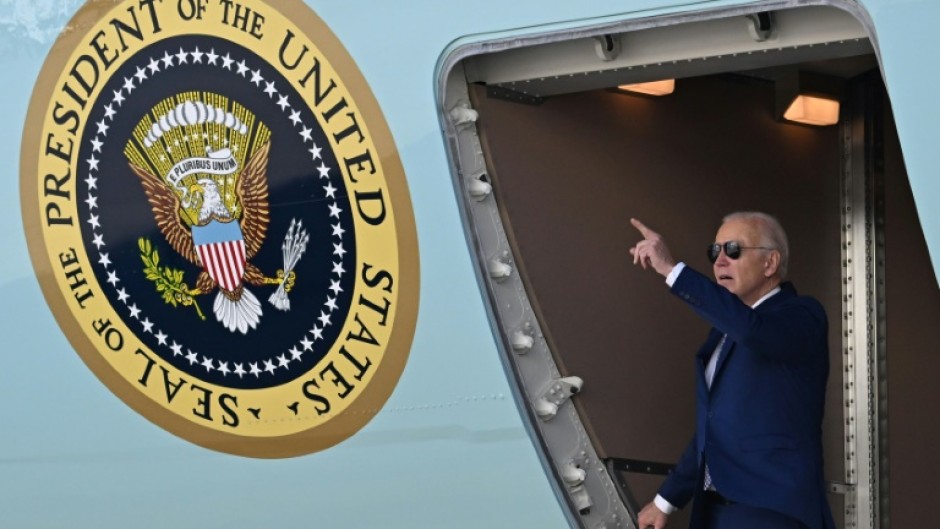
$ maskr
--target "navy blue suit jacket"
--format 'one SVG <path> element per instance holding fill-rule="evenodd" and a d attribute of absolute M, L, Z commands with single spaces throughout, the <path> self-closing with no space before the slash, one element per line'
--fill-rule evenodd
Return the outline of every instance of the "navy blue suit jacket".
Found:
<path fill-rule="evenodd" d="M 801 521 L 810 529 L 833 529 L 833 519 L 826 500 L 822 466 L 821 428 L 828 371 L 827 319 L 822 305 L 813 298 L 798 295 L 791 283 L 783 283 L 780 291 L 753 309 L 723 287 L 687 266 L 674 282 L 671 291 L 714 327 L 696 356 L 697 383 L 696 434 L 658 493 L 678 508 L 702 494 L 705 461 L 715 488 L 725 497 L 738 502 L 787 514 Z M 703 375 L 708 360 L 726 333 L 710 390 Z M 691 527 L 702 527 L 700 501 L 693 504 Z"/>

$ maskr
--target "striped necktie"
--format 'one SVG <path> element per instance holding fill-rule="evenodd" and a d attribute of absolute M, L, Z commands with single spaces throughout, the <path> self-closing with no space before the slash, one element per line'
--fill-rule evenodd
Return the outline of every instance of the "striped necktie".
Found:
<path fill-rule="evenodd" d="M 707 385 L 710 390 L 713 380 L 719 358 L 720 352 L 726 341 L 728 335 L 724 335 L 718 344 L 711 356 L 705 370 L 705 376 Z M 709 469 L 706 462 L 704 473 L 704 490 L 714 490 Z"/>

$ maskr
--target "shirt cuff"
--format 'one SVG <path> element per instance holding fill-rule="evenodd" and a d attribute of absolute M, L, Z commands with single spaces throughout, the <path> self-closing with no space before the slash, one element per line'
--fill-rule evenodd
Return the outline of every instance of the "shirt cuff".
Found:
<path fill-rule="evenodd" d="M 661 495 L 657 494 L 654 499 L 654 503 L 659 510 L 668 515 L 670 515 L 678 510 L 678 509 L 662 497 Z"/>
<path fill-rule="evenodd" d="M 686 266 L 684 262 L 678 262 L 673 268 L 667 276 L 666 281 L 667 285 L 671 288 L 677 279 L 679 275 Z"/>

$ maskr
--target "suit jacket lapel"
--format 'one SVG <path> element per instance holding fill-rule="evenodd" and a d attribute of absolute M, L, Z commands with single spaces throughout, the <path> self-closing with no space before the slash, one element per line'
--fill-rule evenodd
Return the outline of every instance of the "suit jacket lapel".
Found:
<path fill-rule="evenodd" d="M 714 389 L 719 379 L 723 367 L 732 353 L 735 343 L 729 336 L 724 342 L 718 353 L 719 355 L 714 375 L 712 381 L 711 388 Z"/>
<path fill-rule="evenodd" d="M 701 346 L 696 355 L 696 370 L 704 388 L 705 386 L 705 370 L 711 356 L 724 334 L 716 329 L 712 328 L 704 344 Z"/>
<path fill-rule="evenodd" d="M 701 346 L 696 355 L 700 367 L 703 371 L 711 355 L 714 351 L 722 337 L 723 333 L 714 328 L 712 328 L 704 344 Z"/>

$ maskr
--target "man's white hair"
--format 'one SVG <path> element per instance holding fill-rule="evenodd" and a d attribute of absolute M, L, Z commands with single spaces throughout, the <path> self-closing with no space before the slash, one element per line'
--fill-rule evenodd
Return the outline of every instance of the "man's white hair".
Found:
<path fill-rule="evenodd" d="M 733 212 L 723 218 L 723 224 L 733 220 L 740 220 L 753 223 L 757 227 L 761 239 L 759 244 L 777 250 L 780 254 L 780 261 L 778 269 L 778 274 L 782 281 L 787 278 L 789 252 L 788 239 L 782 226 L 776 218 L 766 213 L 754 211 Z"/>

